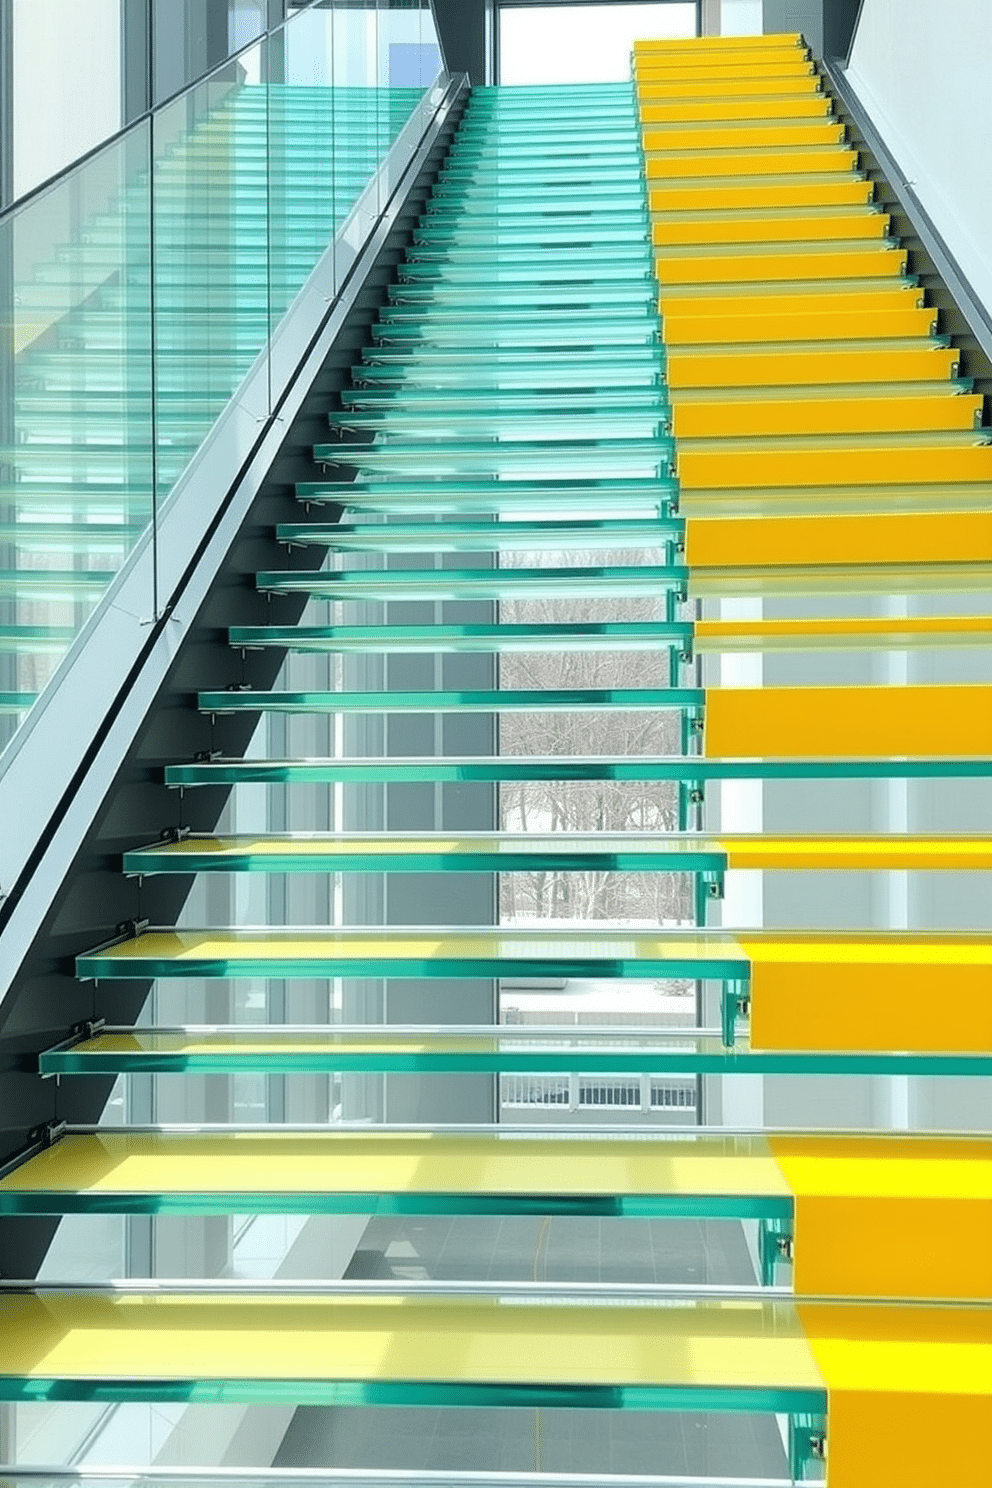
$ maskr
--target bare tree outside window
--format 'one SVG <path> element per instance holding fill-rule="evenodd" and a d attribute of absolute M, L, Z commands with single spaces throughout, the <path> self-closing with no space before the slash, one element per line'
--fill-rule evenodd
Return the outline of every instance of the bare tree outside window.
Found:
<path fill-rule="evenodd" d="M 676 873 L 640 874 L 533 872 L 500 875 L 500 914 L 505 921 L 525 917 L 690 923 L 693 915 L 690 876 Z M 502 830 L 530 832 L 594 832 L 603 835 L 677 830 L 677 788 L 670 782 L 542 781 L 503 784 L 500 789 L 500 817 Z M 677 711 L 647 711 L 550 713 L 541 711 L 502 714 L 499 752 L 510 755 L 630 756 L 680 753 L 680 721 Z M 650 651 L 505 653 L 500 660 L 500 686 L 510 689 L 632 688 L 670 686 L 668 649 Z M 501 601 L 500 616 L 504 624 L 663 620 L 666 598 L 659 596 L 618 600 L 545 598 Z M 503 554 L 500 566 L 515 567 L 659 564 L 665 560 L 659 550 L 640 549 L 609 552 L 524 552 Z"/>

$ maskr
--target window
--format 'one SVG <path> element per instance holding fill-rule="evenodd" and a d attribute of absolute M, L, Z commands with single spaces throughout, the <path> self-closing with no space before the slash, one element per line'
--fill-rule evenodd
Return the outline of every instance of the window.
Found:
<path fill-rule="evenodd" d="M 499 9 L 499 81 L 503 84 L 555 84 L 627 81 L 630 76 L 630 54 L 635 38 L 691 37 L 697 35 L 697 8 L 695 0 L 663 0 L 659 3 L 501 5 Z"/>

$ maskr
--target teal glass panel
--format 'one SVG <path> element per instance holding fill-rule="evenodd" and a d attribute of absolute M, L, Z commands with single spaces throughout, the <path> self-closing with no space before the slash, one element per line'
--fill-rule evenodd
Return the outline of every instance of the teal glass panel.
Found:
<path fill-rule="evenodd" d="M 163 402 L 155 439 L 155 483 L 160 497 L 168 493 L 241 381 L 267 340 L 270 267 L 265 157 L 250 189 L 242 177 L 265 144 L 267 113 L 266 43 L 262 40 L 155 115 L 152 187 L 155 204 L 152 279 L 155 314 L 155 394 Z M 180 430 L 164 417 L 170 407 L 197 409 L 195 422 L 186 413 Z M 260 420 L 268 414 L 266 395 L 256 392 L 257 405 L 247 410 Z"/>
<path fill-rule="evenodd" d="M 739 981 L 748 977 L 750 964 L 731 933 L 717 930 L 633 932 L 587 926 L 580 931 L 552 929 L 549 923 L 536 932 L 502 927 L 468 930 L 439 927 L 428 930 L 330 929 L 151 929 L 131 939 L 76 957 L 76 974 L 83 979 L 149 979 L 159 977 L 353 977 L 450 978 L 540 976 L 628 978 L 707 978 Z"/>
<path fill-rule="evenodd" d="M 674 440 L 660 435 L 646 440 L 588 439 L 581 442 L 533 440 L 479 442 L 439 440 L 435 443 L 396 440 L 388 444 L 355 445 L 321 444 L 314 447 L 314 459 L 319 465 L 346 464 L 361 471 L 408 476 L 422 474 L 430 479 L 449 474 L 499 473 L 550 467 L 554 472 L 575 470 L 578 476 L 621 469 L 640 471 L 656 468 L 662 474 L 670 474 L 674 458 Z"/>
<path fill-rule="evenodd" d="M 165 768 L 166 784 L 175 787 L 248 783 L 283 785 L 325 784 L 338 781 L 355 783 L 577 780 L 674 781 L 700 791 L 707 781 L 733 780 L 910 779 L 992 779 L 992 760 L 969 757 L 918 760 L 894 758 L 840 759 L 725 759 L 675 755 L 617 757 L 500 755 L 495 757 L 358 759 L 352 758 L 297 759 L 221 759 L 170 765 Z"/>
<path fill-rule="evenodd" d="M 523 515 L 530 510 L 601 513 L 605 507 L 612 511 L 667 511 L 677 502 L 678 492 L 676 481 L 653 478 L 620 482 L 610 480 L 562 482 L 497 481 L 453 482 L 422 481 L 410 486 L 397 482 L 299 482 L 295 494 L 303 504 L 324 503 L 339 504 L 350 510 L 385 515 L 440 513 L 503 513 Z"/>
<path fill-rule="evenodd" d="M 60 662 L 152 517 L 151 298 L 149 275 L 151 205 L 148 172 L 150 130 L 147 122 L 99 150 L 68 176 L 8 213 L 0 225 L 0 637 L 0 750 L 9 741 L 33 702 L 51 681 Z"/>
<path fill-rule="evenodd" d="M 562 597 L 655 597 L 666 592 L 684 593 L 689 573 L 685 567 L 645 565 L 594 567 L 415 570 L 411 569 L 265 572 L 256 575 L 257 588 L 266 593 L 307 593 L 340 600 L 378 598 L 492 599 L 553 594 Z"/>
<path fill-rule="evenodd" d="M 308 627 L 304 626 L 234 627 L 229 631 L 230 644 L 248 649 L 272 646 L 298 651 L 314 651 L 323 653 L 417 651 L 434 653 L 599 650 L 655 650 L 669 644 L 688 656 L 692 650 L 692 624 L 676 622 L 581 622 L 551 626 L 531 625 L 466 625 L 364 627 L 360 626 Z"/>
<path fill-rule="evenodd" d="M 674 518 L 627 519 L 617 518 L 543 522 L 509 521 L 496 523 L 474 522 L 359 524 L 284 523 L 277 526 L 277 537 L 281 542 L 326 544 L 339 550 L 380 552 L 530 550 L 536 549 L 655 547 L 684 540 L 684 522 Z"/>
<path fill-rule="evenodd" d="M 590 316 L 577 312 L 574 317 L 550 315 L 531 322 L 515 323 L 494 318 L 491 323 L 472 320 L 458 324 L 432 324 L 428 322 L 408 326 L 380 323 L 371 327 L 376 353 L 383 344 L 401 344 L 419 360 L 424 348 L 450 345 L 472 347 L 482 345 L 505 347 L 520 346 L 524 347 L 579 342 L 589 345 L 623 346 L 630 344 L 658 345 L 660 336 L 657 318 L 652 321 L 647 315 L 621 318 Z"/>
<path fill-rule="evenodd" d="M 575 709 L 604 710 L 641 710 L 702 708 L 706 696 L 702 688 L 635 688 L 544 690 L 440 690 L 372 692 L 264 691 L 247 690 L 198 693 L 198 706 L 202 712 L 217 714 L 260 711 L 288 713 L 419 712 L 452 712 L 456 713 L 518 711 L 557 712 Z"/>
<path fill-rule="evenodd" d="M 45 1075 L 117 1076 L 123 1074 L 233 1075 L 247 1070 L 268 1074 L 334 1073 L 338 1072 L 535 1074 L 682 1075 L 712 1074 L 813 1075 L 955 1075 L 987 1078 L 992 1072 L 992 1054 L 770 1051 L 751 1052 L 742 1038 L 728 1049 L 717 1036 L 699 1036 L 691 1031 L 636 1029 L 583 1031 L 575 1029 L 530 1032 L 526 1026 L 456 1035 L 426 1028 L 420 1033 L 371 1028 L 345 1032 L 326 1027 L 303 1033 L 274 1028 L 211 1030 L 133 1030 L 43 1052 L 38 1061 Z"/>
<path fill-rule="evenodd" d="M 673 834 L 662 836 L 632 832 L 621 838 L 604 834 L 564 833 L 491 833 L 459 834 L 431 832 L 418 837 L 407 834 L 278 834 L 261 837 L 221 837 L 187 836 L 177 843 L 155 844 L 125 852 L 123 862 L 125 874 L 225 872 L 302 873 L 323 872 L 483 872 L 547 870 L 565 872 L 653 872 L 722 873 L 727 867 L 727 852 L 718 842 Z"/>

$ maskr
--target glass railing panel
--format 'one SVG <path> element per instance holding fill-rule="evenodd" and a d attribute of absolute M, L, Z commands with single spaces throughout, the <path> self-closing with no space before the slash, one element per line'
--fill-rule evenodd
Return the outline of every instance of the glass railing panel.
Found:
<path fill-rule="evenodd" d="M 268 327 L 267 303 L 269 274 L 268 213 L 264 160 L 267 120 L 265 43 L 258 43 L 155 115 L 153 172 L 154 216 L 153 258 L 156 424 L 155 451 L 157 493 L 167 495 L 266 342 Z M 255 417 L 262 420 L 268 411 L 264 393 L 256 392 Z M 189 407 L 199 415 L 191 422 Z"/>
<path fill-rule="evenodd" d="M 153 515 L 152 453 L 149 129 L 146 123 L 89 159 L 80 169 L 13 211 L 0 224 L 0 630 L 0 747 L 6 743 L 48 680 Z"/>

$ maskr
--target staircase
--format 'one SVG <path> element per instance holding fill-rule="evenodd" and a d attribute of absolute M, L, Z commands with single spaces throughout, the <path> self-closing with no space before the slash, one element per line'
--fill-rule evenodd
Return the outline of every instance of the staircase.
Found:
<path fill-rule="evenodd" d="M 982 643 L 990 623 L 982 613 L 884 613 L 890 596 L 980 593 L 989 583 L 987 530 L 992 458 L 981 407 L 920 290 L 798 37 L 642 45 L 631 86 L 475 90 L 420 225 L 314 461 L 283 543 L 313 549 L 313 565 L 258 573 L 262 593 L 312 599 L 302 625 L 239 627 L 230 644 L 342 659 L 327 686 L 201 690 L 203 714 L 390 720 L 388 753 L 178 761 L 166 769 L 178 806 L 174 838 L 125 852 L 127 875 L 325 875 L 438 875 L 437 923 L 152 925 L 78 956 L 76 974 L 96 986 L 145 979 L 192 990 L 213 1008 L 231 985 L 325 983 L 327 1022 L 101 1026 L 40 1056 L 44 1076 L 349 1078 L 472 1075 L 989 1077 L 992 933 L 710 924 L 737 872 L 984 872 L 992 860 L 988 833 L 771 833 L 714 828 L 713 784 L 965 780 L 992 775 L 992 703 L 979 682 L 879 685 L 845 679 L 845 661 L 880 650 Z M 842 1487 L 980 1481 L 988 1418 L 990 1157 L 986 1138 L 878 1131 L 599 1128 L 397 1123 L 359 1128 L 338 1126 L 72 1128 L 0 1179 L 0 1214 L 525 1216 L 748 1223 L 756 1234 L 757 1281 L 708 1285 L 637 1280 L 529 1281 L 125 1281 L 115 1289 L 61 1285 L 1 1296 L 3 1398 L 306 1405 L 515 1406 L 725 1414 L 788 1418 L 789 1470 Z M 561 781 L 669 787 L 676 831 L 430 830 L 187 833 L 180 819 L 185 793 L 212 786 L 284 788 L 462 787 Z M 690 879 L 693 917 L 682 924 L 447 923 L 444 876 L 503 873 L 673 873 Z M 432 989 L 511 978 L 699 983 L 692 1026 L 553 1026 L 437 1020 Z M 635 658 L 636 685 L 452 685 L 439 660 L 497 655 L 512 684 L 521 656 Z M 519 714 L 553 720 L 546 753 L 446 752 L 449 721 Z M 568 721 L 669 715 L 671 751 L 581 754 L 567 747 Z M 383 983 L 423 1009 L 415 1023 L 335 1021 L 333 984 Z M 805 686 L 728 686 L 716 666 L 733 655 L 786 652 L 809 656 Z M 396 687 L 364 663 L 375 657 L 425 657 L 424 685 Z M 518 618 L 534 603 L 596 602 L 596 618 Z M 396 752 L 404 727 L 436 749 Z M 934 985 L 954 987 L 934 1017 Z M 691 1471 L 678 1454 L 656 1471 Z"/>

